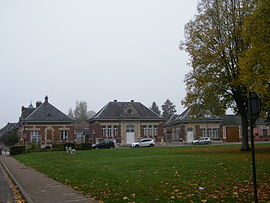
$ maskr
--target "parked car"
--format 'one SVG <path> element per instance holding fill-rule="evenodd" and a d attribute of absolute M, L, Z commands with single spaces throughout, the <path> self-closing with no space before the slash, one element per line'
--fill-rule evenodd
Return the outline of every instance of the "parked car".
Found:
<path fill-rule="evenodd" d="M 113 141 L 111 140 L 104 140 L 106 141 L 101 141 L 97 143 L 92 145 L 92 149 L 108 149 L 115 148 L 115 145 Z"/>
<path fill-rule="evenodd" d="M 196 145 L 203 144 L 211 144 L 211 139 L 208 137 L 202 137 L 202 138 L 195 140 L 192 141 L 192 144 Z"/>
<path fill-rule="evenodd" d="M 144 147 L 154 147 L 155 145 L 155 143 L 153 139 L 151 138 L 145 138 L 141 139 L 136 142 L 131 144 L 132 149 L 133 148 Z"/>

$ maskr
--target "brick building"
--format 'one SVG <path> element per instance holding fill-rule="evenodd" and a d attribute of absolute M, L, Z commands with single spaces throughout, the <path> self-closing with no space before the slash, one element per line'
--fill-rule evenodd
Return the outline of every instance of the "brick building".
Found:
<path fill-rule="evenodd" d="M 158 145 L 164 142 L 164 138 L 163 129 L 164 118 L 158 115 L 145 106 L 139 102 L 134 102 L 132 99 L 131 102 L 118 102 L 116 99 L 114 102 L 110 102 L 101 109 L 94 117 L 89 120 L 90 128 L 90 135 L 93 143 L 107 139 L 113 140 L 119 146 L 124 146 L 136 141 L 137 139 L 149 137 L 153 138 Z"/>
<path fill-rule="evenodd" d="M 222 127 L 223 125 L 223 140 L 227 142 L 238 142 L 242 141 L 242 124 L 241 117 L 236 115 L 224 115 L 223 118 Z M 254 140 L 257 141 L 270 141 L 270 127 L 266 125 L 268 124 L 266 122 L 266 118 L 259 118 L 256 122 L 253 130 Z"/>
<path fill-rule="evenodd" d="M 30 143 L 39 143 L 42 147 L 46 146 L 50 146 L 53 142 L 73 142 L 75 138 L 74 135 L 74 120 L 70 118 L 51 104 L 49 103 L 47 95 L 44 102 L 37 102 L 35 108 L 31 105 L 27 107 L 23 106 L 19 123 L 20 123 L 19 133 L 21 142 Z"/>
<path fill-rule="evenodd" d="M 92 140 L 88 137 L 90 137 L 89 132 L 89 123 L 85 121 L 84 121 L 80 123 L 76 123 L 74 126 L 74 133 L 76 138 L 76 142 L 79 143 L 91 142 Z"/>
<path fill-rule="evenodd" d="M 191 143 L 195 139 L 202 137 L 210 137 L 214 141 L 222 141 L 222 129 L 221 125 L 222 119 L 219 117 L 214 115 L 208 111 L 203 111 L 197 110 L 193 114 L 190 109 L 186 109 L 181 115 L 174 115 L 164 124 L 166 142 L 169 143 L 175 143 L 175 144 L 183 142 L 184 143 Z"/>

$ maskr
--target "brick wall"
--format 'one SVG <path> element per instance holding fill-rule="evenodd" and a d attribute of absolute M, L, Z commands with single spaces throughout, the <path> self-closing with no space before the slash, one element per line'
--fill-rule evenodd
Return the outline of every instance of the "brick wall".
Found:
<path fill-rule="evenodd" d="M 74 128 L 73 124 L 59 124 L 37 125 L 25 124 L 21 127 L 20 132 L 21 140 L 23 140 L 23 135 L 26 135 L 25 141 L 27 142 L 31 142 L 31 131 L 37 130 L 38 131 L 38 135 L 42 137 L 41 138 L 42 143 L 61 142 L 62 140 L 60 139 L 61 135 L 61 129 L 64 129 L 68 131 L 68 140 L 69 142 L 73 142 L 75 138 L 74 132 Z"/>

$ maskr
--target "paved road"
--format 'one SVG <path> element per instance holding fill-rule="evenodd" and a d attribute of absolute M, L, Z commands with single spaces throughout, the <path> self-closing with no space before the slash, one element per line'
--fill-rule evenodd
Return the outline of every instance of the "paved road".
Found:
<path fill-rule="evenodd" d="M 9 202 L 14 202 L 13 196 L 14 197 L 13 193 L 10 187 L 10 185 L 8 181 L 8 177 L 1 164 L 0 165 L 0 202 L 4 202 L 2 203 Z"/>

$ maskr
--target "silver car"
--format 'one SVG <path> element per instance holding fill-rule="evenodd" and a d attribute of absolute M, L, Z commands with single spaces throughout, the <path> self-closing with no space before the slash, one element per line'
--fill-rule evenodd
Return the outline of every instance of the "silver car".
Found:
<path fill-rule="evenodd" d="M 202 138 L 195 140 L 192 141 L 192 144 L 196 145 L 203 144 L 211 144 L 211 139 L 208 137 L 202 137 Z"/>
<path fill-rule="evenodd" d="M 145 138 L 141 139 L 138 141 L 131 144 L 132 149 L 133 148 L 144 147 L 154 147 L 155 145 L 155 143 L 153 139 L 151 138 Z"/>

